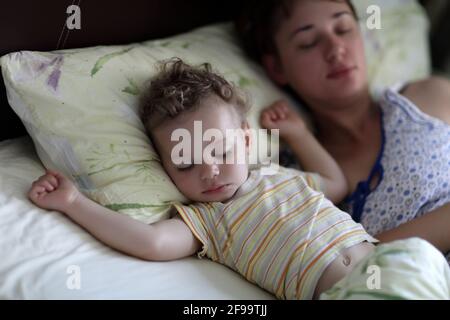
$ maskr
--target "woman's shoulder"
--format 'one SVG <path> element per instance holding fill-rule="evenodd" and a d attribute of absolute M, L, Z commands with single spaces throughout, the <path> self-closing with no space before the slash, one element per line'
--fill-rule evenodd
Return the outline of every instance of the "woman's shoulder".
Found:
<path fill-rule="evenodd" d="M 437 76 L 431 76 L 431 77 L 409 83 L 400 93 L 412 102 L 423 112 L 429 115 L 441 119 L 450 125 L 450 81 L 445 78 Z"/>

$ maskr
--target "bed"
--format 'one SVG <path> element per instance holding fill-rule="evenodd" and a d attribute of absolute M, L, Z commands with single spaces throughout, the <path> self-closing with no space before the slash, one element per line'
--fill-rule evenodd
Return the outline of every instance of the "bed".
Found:
<path fill-rule="evenodd" d="M 171 262 L 148 262 L 124 255 L 108 248 L 60 213 L 42 210 L 36 207 L 27 199 L 26 194 L 31 182 L 44 173 L 46 161 L 35 137 L 28 134 L 21 120 L 12 109 L 6 95 L 4 81 L 0 81 L 0 225 L 0 299 L 275 299 L 272 295 L 245 280 L 239 275 L 225 267 L 206 260 L 193 257 Z M 42 1 L 30 4 L 28 10 L 22 10 L 20 2 L 8 2 L 2 10 L 9 13 L 1 23 L 0 35 L 3 40 L 0 46 L 0 56 L 21 50 L 37 50 L 43 52 L 56 50 L 106 45 L 121 45 L 154 39 L 162 39 L 200 27 L 232 19 L 239 8 L 238 1 L 227 1 L 215 2 L 204 0 L 191 1 L 173 0 L 158 1 L 132 0 L 124 6 L 106 1 Z M 239 75 L 238 82 L 244 86 L 258 87 L 256 104 L 262 104 L 279 93 L 274 89 L 266 90 L 269 85 L 260 69 L 246 61 L 253 69 L 252 77 Z M 427 54 L 426 44 L 417 46 L 417 39 L 412 39 L 418 53 L 404 63 L 402 75 L 412 79 L 427 75 L 430 62 L 422 57 Z M 66 11 L 72 4 L 82 8 L 82 28 L 69 30 L 65 23 L 71 13 Z M 419 11 L 419 22 L 411 22 L 424 35 L 427 25 Z M 377 74 L 373 75 L 373 82 L 393 82 L 400 79 L 391 73 L 389 81 Z M 384 50 L 376 58 L 373 50 L 372 58 L 381 69 L 382 64 L 375 60 L 383 55 L 384 63 L 392 63 Z M 380 41 L 368 35 L 369 46 L 380 46 Z M 219 36 L 206 28 L 202 34 Z M 219 25 L 220 30 L 230 30 L 230 25 Z M 183 43 L 183 49 L 192 48 L 195 53 L 195 47 Z M 270 90 L 274 92 L 272 96 L 263 96 Z M 27 124 L 28 133 L 35 131 Z"/>
<path fill-rule="evenodd" d="M 126 256 L 108 248 L 92 237 L 85 231 L 57 212 L 46 212 L 34 206 L 25 197 L 30 181 L 43 173 L 43 168 L 35 153 L 31 139 L 23 137 L 0 142 L 0 217 L 1 251 L 0 274 L 0 298 L 5 299 L 272 299 L 271 295 L 244 280 L 238 275 L 225 267 L 206 260 L 200 260 L 194 257 L 172 262 L 148 262 Z M 80 280 L 75 279 L 79 274 Z"/>

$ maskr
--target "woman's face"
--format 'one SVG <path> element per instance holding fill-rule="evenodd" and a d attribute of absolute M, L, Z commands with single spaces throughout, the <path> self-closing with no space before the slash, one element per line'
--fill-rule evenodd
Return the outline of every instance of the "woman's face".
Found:
<path fill-rule="evenodd" d="M 313 105 L 318 102 L 336 101 L 342 99 L 350 98 L 357 94 L 367 90 L 367 76 L 363 43 L 359 29 L 358 23 L 355 19 L 349 6 L 344 2 L 338 2 L 322 0 L 298 0 L 293 4 L 290 16 L 281 23 L 275 35 L 275 42 L 278 52 L 278 56 L 267 56 L 263 58 L 265 65 L 273 79 L 283 85 L 289 85 L 309 104 Z"/>

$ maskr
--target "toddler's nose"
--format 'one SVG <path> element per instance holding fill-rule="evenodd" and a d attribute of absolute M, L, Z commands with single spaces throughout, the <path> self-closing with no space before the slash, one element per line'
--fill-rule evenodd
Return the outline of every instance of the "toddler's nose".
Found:
<path fill-rule="evenodd" d="M 201 179 L 204 180 L 208 179 L 212 179 L 217 176 L 218 176 L 220 172 L 219 168 L 217 164 L 202 164 L 201 167 Z"/>

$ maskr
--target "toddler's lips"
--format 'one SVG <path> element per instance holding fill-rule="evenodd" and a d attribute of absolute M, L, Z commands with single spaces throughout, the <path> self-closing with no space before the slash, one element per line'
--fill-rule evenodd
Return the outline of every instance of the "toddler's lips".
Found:
<path fill-rule="evenodd" d="M 203 193 L 208 194 L 219 193 L 224 191 L 229 185 L 230 184 L 224 184 L 222 185 L 214 186 L 203 192 Z"/>

